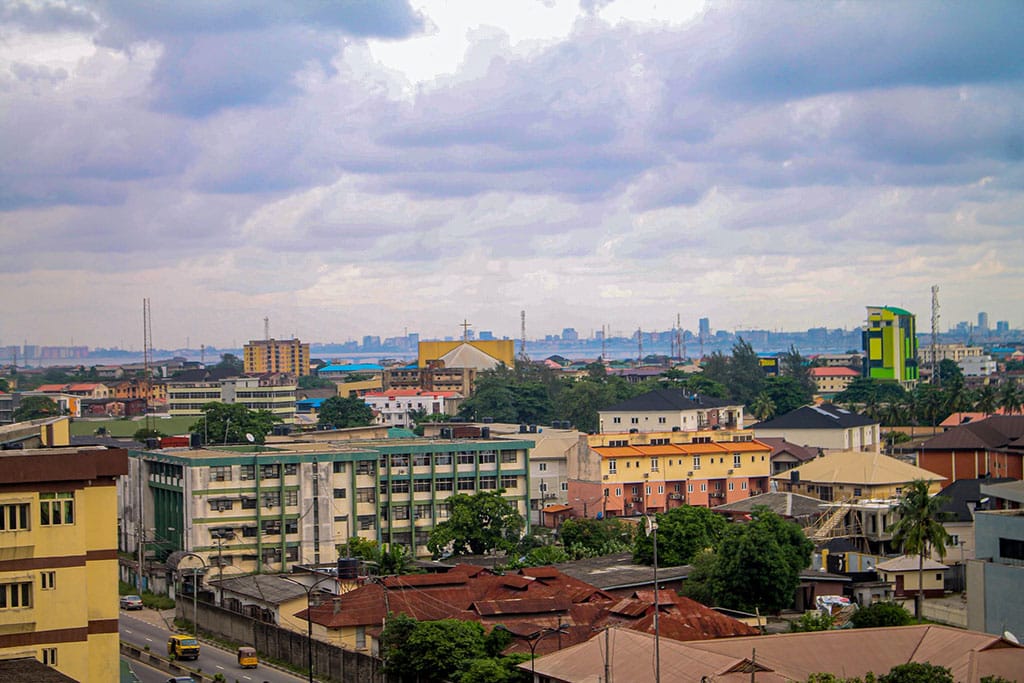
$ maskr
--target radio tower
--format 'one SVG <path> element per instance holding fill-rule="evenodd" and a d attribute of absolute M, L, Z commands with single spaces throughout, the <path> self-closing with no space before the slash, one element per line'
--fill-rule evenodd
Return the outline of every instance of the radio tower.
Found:
<path fill-rule="evenodd" d="M 938 364 L 937 357 L 938 347 L 937 340 L 939 317 L 939 302 L 938 298 L 939 286 L 934 284 L 931 289 L 931 366 L 932 384 L 938 386 L 941 384 L 941 379 L 937 370 Z"/>
<path fill-rule="evenodd" d="M 602 331 L 601 354 L 601 358 L 603 364 L 606 360 L 606 351 L 607 337 L 608 333 L 606 324 L 602 324 Z"/>
<path fill-rule="evenodd" d="M 521 337 L 520 360 L 524 363 L 528 363 L 529 361 L 526 350 L 526 314 L 525 310 L 521 310 Z"/>
<path fill-rule="evenodd" d="M 145 421 L 146 429 L 151 431 L 155 429 L 155 425 L 153 416 L 149 409 L 149 402 L 152 396 L 151 353 L 152 338 L 151 325 L 150 302 L 149 297 L 143 299 L 143 314 L 144 342 L 143 346 L 144 356 L 144 364 L 143 395 L 146 401 L 146 419 Z"/>
<path fill-rule="evenodd" d="M 642 331 L 642 330 L 639 326 L 637 330 L 638 354 L 637 366 L 642 365 L 643 359 Z"/>

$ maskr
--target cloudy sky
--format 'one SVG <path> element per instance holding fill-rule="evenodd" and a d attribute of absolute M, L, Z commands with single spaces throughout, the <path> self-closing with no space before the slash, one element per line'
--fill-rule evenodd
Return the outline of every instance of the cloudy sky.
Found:
<path fill-rule="evenodd" d="M 519 336 L 519 310 L 525 310 L 531 338 L 573 326 L 586 336 L 606 323 L 614 331 L 670 328 L 678 313 L 691 330 L 707 315 L 715 329 L 855 327 L 870 303 L 914 309 L 926 328 L 931 284 L 941 286 L 942 329 L 985 312 L 1024 327 L 1024 2 L 649 2 L 622 0 L 148 0 L 0 0 L 0 342 L 141 347 L 141 298 L 150 297 L 155 346 L 227 345 L 262 336 L 265 315 L 275 336 L 322 342 L 417 331 L 426 337 L 458 335 L 462 319 L 501 335 Z"/>

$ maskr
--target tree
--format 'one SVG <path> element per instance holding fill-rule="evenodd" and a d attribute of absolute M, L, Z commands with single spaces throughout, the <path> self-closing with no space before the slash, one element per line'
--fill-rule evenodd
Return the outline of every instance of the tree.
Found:
<path fill-rule="evenodd" d="M 977 396 L 976 409 L 988 416 L 994 414 L 998 408 L 999 398 L 995 387 L 991 385 L 984 385 L 979 391 Z"/>
<path fill-rule="evenodd" d="M 202 406 L 203 416 L 189 427 L 191 432 L 201 435 L 205 443 L 246 443 L 248 434 L 253 435 L 255 443 L 262 444 L 275 423 L 281 422 L 281 418 L 266 410 L 250 410 L 241 404 L 229 404 L 218 402 L 208 402 Z"/>
<path fill-rule="evenodd" d="M 754 509 L 751 522 L 727 525 L 724 535 L 717 545 L 711 561 L 704 557 L 699 560 L 705 564 L 700 573 L 691 574 L 684 585 L 687 596 L 703 596 L 702 602 L 751 611 L 758 609 L 767 613 L 775 613 L 791 604 L 799 581 L 799 573 L 809 565 L 813 545 L 797 524 L 784 520 L 760 505 Z"/>
<path fill-rule="evenodd" d="M 808 396 L 807 403 L 817 390 L 816 384 L 810 373 L 810 364 L 792 344 L 789 349 L 780 359 L 780 376 L 793 380 L 803 395 Z"/>
<path fill-rule="evenodd" d="M 776 408 L 776 414 L 784 414 L 808 404 L 813 400 L 813 390 L 808 391 L 793 377 L 783 376 L 781 377 L 767 377 L 764 382 L 764 389 L 761 393 L 767 394 Z"/>
<path fill-rule="evenodd" d="M 214 370 L 226 370 L 231 372 L 236 375 L 240 375 L 244 373 L 244 361 L 233 354 L 229 353 L 222 354 L 220 362 L 214 366 Z"/>
<path fill-rule="evenodd" d="M 954 683 L 954 678 L 948 668 L 926 662 L 911 662 L 894 666 L 887 674 L 878 677 L 878 683 Z"/>
<path fill-rule="evenodd" d="M 382 546 L 376 541 L 353 536 L 349 538 L 346 544 L 338 547 L 339 555 L 343 554 L 349 557 L 355 557 L 376 566 L 380 575 L 393 575 L 415 573 L 420 573 L 414 563 L 414 558 L 403 545 L 397 544 Z"/>
<path fill-rule="evenodd" d="M 47 396 L 26 396 L 21 399 L 19 406 L 13 413 L 13 421 L 18 422 L 51 417 L 60 415 L 61 411 L 57 403 Z"/>
<path fill-rule="evenodd" d="M 133 433 L 132 437 L 134 441 L 142 443 L 151 438 L 162 438 L 166 435 L 158 430 L 146 428 L 140 428 Z"/>
<path fill-rule="evenodd" d="M 7 380 L 3 378 L 0 378 L 0 392 L 10 392 L 10 386 Z"/>
<path fill-rule="evenodd" d="M 830 630 L 832 628 L 834 621 L 831 615 L 820 611 L 812 611 L 810 612 L 805 612 L 800 618 L 795 621 L 790 622 L 790 632 L 813 632 Z"/>
<path fill-rule="evenodd" d="M 764 421 L 773 417 L 776 413 L 776 405 L 767 391 L 762 391 L 755 398 L 750 408 L 754 416 L 759 420 Z"/>
<path fill-rule="evenodd" d="M 898 626 L 902 626 L 910 624 L 912 620 L 911 614 L 900 605 L 894 602 L 883 601 L 858 609 L 851 617 L 851 622 L 855 628 L 868 628 Z"/>
<path fill-rule="evenodd" d="M 405 680 L 418 680 L 436 682 L 451 680 L 474 660 L 483 659 L 487 657 L 486 642 L 483 626 L 477 622 L 449 619 L 433 621 L 419 621 L 403 615 L 396 615 L 389 618 L 381 637 L 381 648 L 386 662 L 385 667 L 389 672 L 396 673 Z"/>
<path fill-rule="evenodd" d="M 330 380 L 316 375 L 304 375 L 297 378 L 297 387 L 300 389 L 336 389 L 336 384 Z"/>
<path fill-rule="evenodd" d="M 697 554 L 691 561 L 692 569 L 683 584 L 680 592 L 685 596 L 702 604 L 711 606 L 715 605 L 716 600 L 712 586 L 712 576 L 717 559 L 716 554 L 711 550 L 706 550 Z"/>
<path fill-rule="evenodd" d="M 727 385 L 733 398 L 748 406 L 764 387 L 765 377 L 759 358 L 750 343 L 739 337 L 732 350 L 732 355 L 728 362 Z"/>
<path fill-rule="evenodd" d="M 942 516 L 941 508 L 946 499 L 941 496 L 931 496 L 929 492 L 929 482 L 922 480 L 915 480 L 905 489 L 895 512 L 898 521 L 888 529 L 893 534 L 892 541 L 895 545 L 901 546 L 905 554 L 917 554 L 919 561 L 919 578 L 918 591 L 915 598 L 915 617 L 919 619 L 921 615 L 921 603 L 923 599 L 923 563 L 925 555 L 933 548 L 940 558 L 944 558 L 949 536 L 941 522 Z"/>
<path fill-rule="evenodd" d="M 1022 404 L 1024 400 L 1016 383 L 1013 379 L 1007 379 L 999 391 L 999 405 L 1006 413 L 1013 414 L 1020 412 Z"/>
<path fill-rule="evenodd" d="M 727 522 L 723 517 L 703 507 L 684 505 L 656 515 L 658 527 L 658 558 L 660 566 L 676 566 L 690 563 L 696 555 L 705 550 L 716 546 L 725 532 Z M 647 534 L 645 525 L 640 525 L 635 538 L 633 558 L 636 563 L 653 564 L 653 538 Z"/>
<path fill-rule="evenodd" d="M 318 415 L 318 424 L 322 426 L 330 426 L 336 429 L 373 425 L 374 418 L 372 409 L 361 399 L 357 397 L 345 397 L 337 396 L 326 399 L 321 405 Z"/>
<path fill-rule="evenodd" d="M 483 554 L 497 549 L 506 550 L 513 547 L 519 538 L 525 523 L 515 505 L 502 497 L 504 489 L 492 492 L 487 490 L 473 495 L 457 494 L 448 498 L 446 502 L 450 509 L 449 518 L 437 525 L 430 533 L 427 545 L 431 552 L 436 556 L 448 549 L 455 555 L 472 554 Z"/>
<path fill-rule="evenodd" d="M 941 360 L 938 366 L 937 371 L 940 386 L 945 387 L 949 386 L 951 383 L 958 382 L 962 385 L 964 381 L 963 371 L 956 362 L 947 358 Z"/>
<path fill-rule="evenodd" d="M 569 519 L 563 522 L 559 530 L 559 536 L 563 546 L 572 559 L 580 559 L 586 557 L 594 557 L 623 551 L 631 547 L 632 526 L 618 519 L 612 518 L 596 519 L 585 518 L 581 519 Z"/>

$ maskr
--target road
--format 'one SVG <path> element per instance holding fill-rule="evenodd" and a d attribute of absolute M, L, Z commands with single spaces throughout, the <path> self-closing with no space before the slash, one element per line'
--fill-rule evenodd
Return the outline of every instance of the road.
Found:
<path fill-rule="evenodd" d="M 262 665 L 257 669 L 243 669 L 238 666 L 235 654 L 204 643 L 201 648 L 201 654 L 195 662 L 182 662 L 183 665 L 201 668 L 203 672 L 208 674 L 223 673 L 228 681 L 239 681 L 245 683 L 301 683 L 307 679 L 279 671 Z M 120 638 L 124 641 L 142 647 L 149 646 L 154 653 L 166 654 L 166 644 L 169 631 L 165 628 L 154 625 L 122 610 L 119 623 Z M 163 673 L 163 678 L 150 679 L 144 678 L 140 670 L 145 666 L 133 661 L 133 669 L 145 683 L 166 681 L 170 674 Z"/>

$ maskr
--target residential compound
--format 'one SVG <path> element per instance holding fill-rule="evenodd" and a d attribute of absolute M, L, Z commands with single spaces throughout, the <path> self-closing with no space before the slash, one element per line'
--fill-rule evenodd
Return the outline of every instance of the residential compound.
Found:
<path fill-rule="evenodd" d="M 234 371 L 211 368 L 185 371 L 166 381 L 169 412 L 171 416 L 192 416 L 198 418 L 203 416 L 203 406 L 209 402 L 238 403 L 251 410 L 267 410 L 279 417 L 286 423 L 293 423 L 295 414 L 296 386 L 294 375 L 288 374 L 272 374 L 250 377 L 239 377 Z"/>
<path fill-rule="evenodd" d="M 311 373 L 310 359 L 310 348 L 308 343 L 303 343 L 296 339 L 285 340 L 268 339 L 251 341 L 244 346 L 243 351 L 244 370 L 246 374 L 286 373 L 298 376 L 305 376 Z"/>
<path fill-rule="evenodd" d="M 464 397 L 457 392 L 445 391 L 426 391 L 418 389 L 393 389 L 385 392 L 368 392 L 359 397 L 374 411 L 376 423 L 392 427 L 403 427 L 412 428 L 415 422 L 414 415 L 420 412 L 426 415 L 455 415 Z"/>
<path fill-rule="evenodd" d="M 916 384 L 919 377 L 918 368 L 918 349 L 915 315 L 901 308 L 882 306 L 868 306 L 867 311 L 867 323 L 863 331 L 863 347 L 866 353 L 864 361 L 864 375 L 873 379 L 898 381 L 902 385 L 909 388 Z"/>
<path fill-rule="evenodd" d="M 685 504 L 710 507 L 767 492 L 771 473 L 771 447 L 755 440 L 750 430 L 717 430 L 681 431 L 593 435 L 588 437 L 588 447 L 577 459 L 569 461 L 568 500 L 578 515 L 584 515 L 583 501 L 590 501 L 589 515 L 623 516 L 665 511 Z"/>
<path fill-rule="evenodd" d="M 0 659 L 32 657 L 78 681 L 118 681 L 117 507 L 115 481 L 127 471 L 127 453 L 122 449 L 60 447 L 0 451 Z M 41 425 L 43 441 L 54 434 L 45 435 L 47 425 Z"/>
<path fill-rule="evenodd" d="M 533 441 L 522 439 L 390 439 L 347 441 L 341 429 L 337 440 L 328 440 L 333 432 L 318 432 L 315 440 L 277 439 L 265 446 L 230 446 L 222 448 L 168 448 L 130 452 L 130 476 L 121 487 L 122 549 L 136 554 L 140 536 L 146 539 L 146 558 L 161 560 L 171 547 L 197 553 L 210 566 L 220 566 L 223 574 L 283 571 L 295 563 L 315 564 L 337 560 L 337 546 L 354 536 L 407 546 L 418 556 L 428 556 L 427 534 L 450 513 L 445 501 L 454 494 L 502 490 L 526 519 L 528 507 L 528 455 Z"/>
<path fill-rule="evenodd" d="M 627 400 L 599 411 L 600 433 L 636 432 L 641 433 L 655 432 L 730 429 L 743 428 L 744 422 L 742 402 L 733 401 L 697 395 L 688 396 L 679 390 L 659 389 Z"/>
<path fill-rule="evenodd" d="M 783 438 L 791 443 L 822 449 L 845 451 L 878 451 L 881 442 L 879 421 L 828 403 L 801 407 L 784 414 L 758 423 L 751 427 L 759 437 Z"/>

